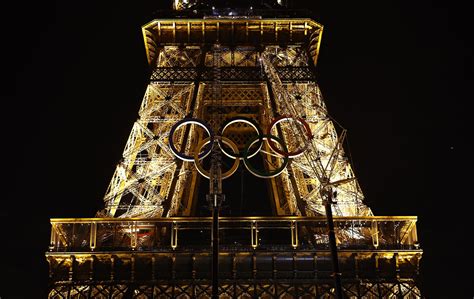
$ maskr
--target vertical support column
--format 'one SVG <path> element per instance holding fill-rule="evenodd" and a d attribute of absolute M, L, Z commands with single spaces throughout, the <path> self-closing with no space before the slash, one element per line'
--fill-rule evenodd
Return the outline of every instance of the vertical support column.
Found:
<path fill-rule="evenodd" d="M 219 209 L 220 209 L 217 197 L 217 194 L 214 194 L 214 202 L 212 212 L 212 218 L 213 216 L 212 223 L 213 223 L 212 228 L 212 299 L 218 299 L 218 288 L 219 282 L 218 284 L 219 267 L 218 263 L 219 255 Z"/>
<path fill-rule="evenodd" d="M 380 258 L 378 254 L 376 253 L 373 254 L 373 255 L 375 271 L 375 275 L 377 279 L 380 277 L 379 260 Z"/>
<path fill-rule="evenodd" d="M 375 249 L 377 249 L 379 245 L 378 234 L 378 225 L 377 221 L 373 221 L 371 224 L 371 233 L 373 245 Z"/>
<path fill-rule="evenodd" d="M 273 254 L 272 257 L 272 279 L 276 279 L 277 277 L 276 260 L 277 258 L 275 254 Z"/>
<path fill-rule="evenodd" d="M 135 270 L 136 258 L 134 254 L 132 254 L 130 262 L 131 264 L 131 276 L 130 274 L 131 281 L 134 281 L 135 279 Z"/>
<path fill-rule="evenodd" d="M 89 280 L 94 280 L 94 276 L 95 264 L 96 259 L 95 255 L 93 255 L 90 257 L 90 261 L 89 276 Z"/>
<path fill-rule="evenodd" d="M 133 221 L 130 227 L 131 234 L 130 239 L 131 244 L 130 245 L 132 250 L 135 250 L 137 246 L 138 232 L 138 230 L 136 221 Z"/>
<path fill-rule="evenodd" d="M 251 245 L 253 249 L 256 249 L 258 246 L 258 225 L 256 221 L 254 219 L 251 224 Z"/>
<path fill-rule="evenodd" d="M 188 20 L 187 27 L 187 42 L 190 43 L 191 29 L 191 24 Z"/>
<path fill-rule="evenodd" d="M 201 30 L 202 38 L 202 42 L 204 45 L 205 41 L 205 32 L 206 34 L 205 22 L 203 22 L 201 23 L 202 27 Z"/>
<path fill-rule="evenodd" d="M 218 263 L 219 259 L 219 216 L 220 208 L 222 200 L 222 196 L 221 159 L 220 152 L 217 151 L 218 146 L 216 143 L 212 151 L 211 164 L 211 170 L 210 191 L 209 200 L 211 204 L 212 210 L 212 299 L 218 299 L 218 288 L 219 284 L 218 280 L 219 272 L 219 267 Z"/>
<path fill-rule="evenodd" d="M 417 250 L 419 248 L 419 244 L 417 235 L 417 231 L 416 222 L 415 222 L 411 231 L 411 237 L 412 241 L 411 245 L 412 243 Z"/>
<path fill-rule="evenodd" d="M 196 258 L 195 254 L 192 254 L 191 261 L 192 259 L 192 279 L 195 280 L 196 278 L 196 268 L 195 264 L 196 262 Z"/>
<path fill-rule="evenodd" d="M 172 269 L 171 270 L 172 278 L 173 282 L 175 281 L 176 277 L 176 255 L 174 252 L 171 258 L 172 265 L 171 266 Z M 174 287 L 174 283 L 173 284 Z"/>
<path fill-rule="evenodd" d="M 76 258 L 74 255 L 71 255 L 70 258 L 71 266 L 70 264 L 68 275 L 69 281 L 72 281 L 74 278 L 74 274 Z"/>
<path fill-rule="evenodd" d="M 171 266 L 172 286 L 172 298 L 175 298 L 175 294 L 176 280 L 176 254 L 173 253 L 172 257 L 171 258 L 172 265 Z"/>
<path fill-rule="evenodd" d="M 293 275 L 293 279 L 296 279 L 297 277 L 297 256 L 295 252 L 294 251 L 292 258 L 292 265 Z M 296 286 L 295 287 L 296 289 Z"/>
<path fill-rule="evenodd" d="M 294 250 L 295 249 L 296 249 L 298 245 L 298 231 L 297 224 L 296 220 L 292 220 L 291 223 L 291 244 Z"/>
<path fill-rule="evenodd" d="M 56 248 L 57 248 L 57 241 L 58 237 L 56 229 L 56 224 L 52 223 L 51 226 L 51 232 L 50 243 L 49 250 L 52 251 Z"/>
<path fill-rule="evenodd" d="M 194 253 L 192 256 L 192 284 L 193 294 L 196 294 L 196 264 L 196 257 Z"/>
<path fill-rule="evenodd" d="M 395 252 L 393 256 L 393 262 L 395 270 L 395 273 L 397 280 L 400 279 L 400 275 L 399 260 L 399 256 L 398 252 Z"/>
<path fill-rule="evenodd" d="M 151 277 L 152 281 L 155 281 L 156 279 L 156 272 L 155 268 L 156 262 L 156 256 L 154 255 L 152 255 L 151 262 Z"/>
<path fill-rule="evenodd" d="M 354 259 L 355 277 L 355 278 L 357 281 L 356 285 L 357 293 L 357 298 L 361 298 L 362 297 L 361 292 L 361 286 L 360 273 L 359 268 L 360 270 L 360 258 L 358 253 L 356 253 L 353 255 Z"/>
<path fill-rule="evenodd" d="M 174 251 L 177 247 L 178 243 L 178 225 L 176 221 L 174 221 L 172 222 L 171 235 L 171 247 Z"/>
<path fill-rule="evenodd" d="M 341 280 L 341 273 L 339 269 L 338 257 L 336 240 L 335 235 L 334 224 L 332 212 L 332 202 L 333 204 L 332 195 L 332 191 L 329 187 L 329 189 L 323 191 L 326 193 L 324 197 L 325 213 L 326 211 L 328 234 L 330 247 L 333 266 L 333 275 L 335 282 L 336 298 L 343 299 L 342 287 Z"/>
<path fill-rule="evenodd" d="M 237 280 L 236 282 L 237 276 L 237 258 L 235 253 L 233 253 L 232 256 L 232 270 L 233 288 L 233 298 L 237 298 Z"/>
<path fill-rule="evenodd" d="M 199 61 L 195 69 L 197 74 L 195 78 L 191 102 L 189 106 L 190 110 L 186 117 L 197 117 L 197 112 L 196 108 L 199 107 L 200 91 L 200 83 L 204 67 L 207 48 L 206 46 L 202 46 Z M 179 160 L 176 163 L 175 175 L 174 175 L 170 185 L 168 194 L 170 194 L 167 199 L 163 204 L 163 215 L 167 215 L 171 216 L 170 212 L 172 211 L 172 200 L 174 196 L 177 184 L 180 176 L 179 176 L 184 166 L 183 161 Z M 184 151 L 187 143 L 190 139 L 190 126 L 186 126 L 184 129 L 184 139 L 180 149 L 182 153 Z M 185 213 L 192 213 L 190 210 L 194 209 L 194 201 L 191 206 L 187 205 L 184 209 L 184 215 L 189 215 Z M 202 25 L 203 32 L 202 33 L 204 38 L 205 21 Z M 187 200 L 192 201 L 192 196 Z"/>
<path fill-rule="evenodd" d="M 110 279 L 112 282 L 115 278 L 115 256 L 111 256 L 110 261 Z"/>
<path fill-rule="evenodd" d="M 314 253 L 313 256 L 313 276 L 316 281 L 318 278 L 318 272 L 317 259 L 318 261 L 317 253 Z"/>
<path fill-rule="evenodd" d="M 380 275 L 379 260 L 380 258 L 378 254 L 376 253 L 374 253 L 374 257 L 375 271 L 375 275 L 377 287 L 377 292 L 379 297 L 380 295 L 380 298 L 382 294 L 381 287 Z"/>
<path fill-rule="evenodd" d="M 207 198 L 212 212 L 212 299 L 218 299 L 219 295 L 219 216 L 221 205 L 224 199 L 224 195 L 222 193 L 222 160 L 221 153 L 217 138 L 214 142 L 211 152 L 211 161 L 209 193 Z M 221 92 L 220 77 L 221 73 L 220 69 L 221 49 L 218 41 L 213 47 L 213 73 L 214 77 L 212 85 L 212 105 L 215 107 L 222 106 Z M 213 129 L 218 128 L 220 117 L 217 111 L 210 117 L 213 121 Z M 219 36 L 219 22 L 217 22 L 217 33 Z"/>
<path fill-rule="evenodd" d="M 353 255 L 354 261 L 354 271 L 355 277 L 357 280 L 360 278 L 359 267 L 360 269 L 359 260 L 359 255 L 358 253 L 354 253 Z"/>
<path fill-rule="evenodd" d="M 290 19 L 289 24 L 289 41 L 292 42 L 293 40 L 293 23 Z"/>
<path fill-rule="evenodd" d="M 249 22 L 246 22 L 245 25 L 245 34 L 246 38 L 245 40 L 246 44 L 248 42 L 249 34 Z"/>
<path fill-rule="evenodd" d="M 419 254 L 416 254 L 416 269 L 415 273 L 417 277 L 419 275 L 419 271 L 421 256 L 421 254 L 417 253 Z"/>
<path fill-rule="evenodd" d="M 275 21 L 274 26 L 274 35 L 275 43 L 279 42 L 278 41 L 278 22 Z"/>
<path fill-rule="evenodd" d="M 232 256 L 232 278 L 235 280 L 237 277 L 237 258 L 235 253 L 233 253 Z"/>
<path fill-rule="evenodd" d="M 96 247 L 96 243 L 97 227 L 97 223 L 95 222 L 91 222 L 90 227 L 90 247 L 91 251 L 94 251 Z"/>
<path fill-rule="evenodd" d="M 53 277 L 53 257 L 49 256 L 48 258 L 47 256 L 48 268 L 48 274 L 49 279 L 52 279 Z"/>
<path fill-rule="evenodd" d="M 257 253 L 253 252 L 252 257 L 252 278 L 255 280 L 257 277 L 257 259 L 256 254 Z"/>
<path fill-rule="evenodd" d="M 176 22 L 173 22 L 173 43 L 176 43 Z"/>
<path fill-rule="evenodd" d="M 258 298 L 258 290 L 257 275 L 257 261 L 256 254 L 257 253 L 253 252 L 252 257 L 252 271 L 253 289 L 253 298 Z"/>

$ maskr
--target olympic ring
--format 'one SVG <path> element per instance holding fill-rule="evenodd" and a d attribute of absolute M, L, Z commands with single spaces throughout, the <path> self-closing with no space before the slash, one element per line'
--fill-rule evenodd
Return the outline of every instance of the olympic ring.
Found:
<path fill-rule="evenodd" d="M 271 123 L 269 127 L 267 135 L 271 135 L 271 131 L 275 125 L 279 124 L 280 122 L 293 119 L 300 123 L 304 128 L 307 139 L 310 140 L 313 138 L 310 127 L 309 126 L 302 118 L 296 118 L 289 116 L 281 116 L 276 118 L 271 122 Z M 283 151 L 275 146 L 274 142 L 270 141 L 269 139 L 269 144 L 273 151 L 274 151 L 280 154 L 280 155 L 287 156 L 290 158 L 294 158 L 300 156 L 306 150 L 310 143 L 306 142 L 304 146 L 289 153 L 287 149 Z"/>
<path fill-rule="evenodd" d="M 226 156 L 235 160 L 231 168 L 226 172 L 221 175 L 223 179 L 230 177 L 238 168 L 240 160 L 243 160 L 245 166 L 249 172 L 258 177 L 263 178 L 272 178 L 281 174 L 287 166 L 290 158 L 294 158 L 300 156 L 307 148 L 309 144 L 307 141 L 302 147 L 290 152 L 282 139 L 271 134 L 271 130 L 278 124 L 283 121 L 294 120 L 304 127 L 306 136 L 309 140 L 313 138 L 309 125 L 301 118 L 297 118 L 289 116 L 280 116 L 272 121 L 268 129 L 268 134 L 263 134 L 258 124 L 253 120 L 248 118 L 242 117 L 231 118 L 224 123 L 220 130 L 220 136 L 217 136 L 219 148 Z M 194 163 L 199 173 L 209 179 L 210 177 L 209 171 L 205 170 L 200 161 L 211 153 L 214 143 L 215 137 L 211 128 L 202 120 L 194 118 L 184 118 L 173 125 L 169 134 L 169 146 L 174 155 L 181 160 Z M 188 124 L 194 124 L 203 128 L 209 136 L 201 141 L 197 146 L 197 150 L 191 156 L 180 152 L 176 149 L 173 140 L 174 135 L 177 129 Z M 236 144 L 228 138 L 223 136 L 226 129 L 233 124 L 239 122 L 244 123 L 252 127 L 258 133 L 257 136 L 251 138 L 244 148 L 241 153 Z M 283 161 L 278 168 L 266 171 L 264 170 L 257 170 L 248 160 L 261 151 L 268 155 L 272 155 L 271 153 L 262 151 L 263 141 L 266 140 L 269 146 L 277 155 L 272 154 L 283 159 Z M 257 150 L 248 151 L 258 143 Z M 226 145 L 231 148 L 231 152 L 223 146 Z M 274 143 L 279 143 L 279 147 Z M 200 151 L 204 148 L 203 152 Z"/>
<path fill-rule="evenodd" d="M 210 146 L 202 153 L 197 156 L 201 159 L 205 157 L 211 152 L 212 146 L 214 139 L 214 135 L 211 128 L 203 121 L 195 118 L 184 118 L 173 125 L 170 131 L 169 136 L 169 146 L 174 155 L 181 160 L 191 162 L 195 160 L 193 156 L 186 155 L 178 151 L 175 146 L 173 141 L 173 137 L 176 130 L 185 125 L 190 124 L 195 124 L 203 127 L 209 136 L 211 142 L 211 146 Z"/>
<path fill-rule="evenodd" d="M 259 137 L 258 135 L 256 138 L 252 138 L 247 144 L 244 151 L 244 159 L 243 157 L 244 164 L 248 171 L 254 175 L 261 178 L 272 178 L 277 176 L 282 173 L 288 164 L 289 160 L 288 155 L 282 155 L 284 160 L 281 166 L 273 172 L 269 171 L 266 174 L 265 172 L 256 170 L 248 161 L 249 157 L 247 155 L 249 149 L 257 140 Z M 286 147 L 282 139 L 272 135 L 262 135 L 263 139 L 268 139 L 270 145 L 272 139 L 278 142 L 282 146 L 285 151 Z"/>
<path fill-rule="evenodd" d="M 262 135 L 263 135 L 262 131 L 258 125 L 255 121 L 249 118 L 243 117 L 236 117 L 228 120 L 223 124 L 220 130 L 220 135 L 224 137 L 224 131 L 231 125 L 235 123 L 241 122 L 251 126 L 258 134 L 260 143 L 257 150 L 253 153 L 248 155 L 248 159 L 256 155 L 260 150 L 262 146 L 263 142 Z M 221 147 L 222 152 L 227 156 L 228 156 L 229 158 L 238 159 L 236 158 L 243 159 L 243 155 L 240 151 L 236 151 L 239 153 L 233 155 L 233 154 L 229 153 L 224 147 Z"/>
<path fill-rule="evenodd" d="M 210 142 L 210 138 L 208 137 L 203 140 L 197 145 L 198 151 L 194 153 L 194 161 L 196 168 L 200 174 L 208 179 L 210 179 L 210 173 L 203 168 L 199 161 L 200 159 L 198 155 L 199 150 L 200 151 L 202 147 L 206 145 Z M 234 159 L 234 163 L 231 168 L 231 169 L 226 172 L 222 174 L 222 179 L 225 179 L 233 175 L 238 168 L 240 161 L 240 159 Z M 233 152 L 238 154 L 239 150 L 236 144 L 229 139 L 225 137 L 221 137 L 221 142 L 232 148 Z M 223 148 L 222 146 L 221 149 Z"/>

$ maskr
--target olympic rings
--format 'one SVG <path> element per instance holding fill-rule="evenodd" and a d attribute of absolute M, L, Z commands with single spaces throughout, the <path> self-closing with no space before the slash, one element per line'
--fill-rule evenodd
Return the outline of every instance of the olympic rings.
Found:
<path fill-rule="evenodd" d="M 210 138 L 208 137 L 203 140 L 199 143 L 197 147 L 198 149 L 194 154 L 194 161 L 196 168 L 200 174 L 208 179 L 210 179 L 210 173 L 203 168 L 199 161 L 200 159 L 198 155 L 199 150 L 201 150 L 202 147 L 206 145 L 210 142 Z M 234 159 L 234 163 L 230 169 L 226 172 L 222 174 L 222 179 L 225 179 L 233 175 L 238 168 L 240 161 L 240 159 Z M 238 154 L 239 150 L 236 144 L 229 139 L 225 137 L 221 137 L 221 142 L 232 148 L 233 152 Z M 223 148 L 222 146 L 221 149 Z"/>
<path fill-rule="evenodd" d="M 271 122 L 271 123 L 269 127 L 267 135 L 271 135 L 271 131 L 275 125 L 276 125 L 283 121 L 291 120 L 295 120 L 299 123 L 304 127 L 306 136 L 309 141 L 313 138 L 310 127 L 309 126 L 302 118 L 296 118 L 289 116 L 281 116 L 276 118 Z M 287 149 L 283 151 L 275 146 L 274 142 L 270 141 L 269 139 L 269 144 L 273 151 L 274 151 L 280 154 L 280 155 L 287 156 L 290 158 L 294 158 L 300 156 L 306 150 L 309 145 L 308 141 L 304 146 L 289 153 Z"/>
<path fill-rule="evenodd" d="M 224 137 L 224 131 L 231 125 L 239 122 L 244 123 L 251 126 L 258 134 L 259 140 L 259 144 L 258 148 L 255 152 L 248 155 L 248 159 L 254 156 L 259 152 L 261 148 L 263 143 L 261 142 L 263 141 L 262 136 L 263 135 L 262 131 L 258 125 L 255 121 L 249 118 L 243 117 L 236 117 L 228 120 L 223 124 L 220 130 L 220 135 Z M 227 151 L 224 147 L 221 147 L 222 152 L 227 156 L 230 158 L 235 159 L 240 158 L 238 159 L 243 159 L 243 153 L 240 153 L 240 151 L 237 151 L 237 154 L 232 154 Z"/>
<path fill-rule="evenodd" d="M 255 121 L 249 118 L 241 117 L 232 118 L 226 121 L 221 127 L 219 136 L 215 136 L 211 128 L 202 120 L 194 118 L 185 118 L 175 123 L 170 130 L 168 139 L 170 149 L 175 156 L 183 161 L 194 162 L 196 168 L 200 174 L 209 179 L 210 177 L 209 171 L 205 170 L 200 161 L 210 154 L 213 147 L 215 138 L 217 137 L 218 144 L 223 154 L 235 160 L 231 168 L 226 172 L 221 175 L 223 179 L 230 177 L 238 168 L 240 160 L 243 160 L 245 166 L 249 172 L 258 177 L 263 178 L 272 178 L 281 174 L 287 166 L 290 158 L 294 158 L 300 156 L 307 148 L 310 142 L 307 142 L 301 147 L 291 152 L 289 152 L 287 147 L 283 140 L 277 136 L 271 135 L 271 130 L 278 124 L 283 121 L 294 120 L 304 127 L 305 135 L 309 140 L 313 138 L 309 125 L 301 118 L 297 118 L 289 116 L 280 116 L 273 120 L 268 129 L 267 134 L 263 134 L 261 129 Z M 203 128 L 209 136 L 198 143 L 197 150 L 191 155 L 187 155 L 178 151 L 175 146 L 173 140 L 174 135 L 177 129 L 188 124 L 194 124 Z M 223 136 L 226 129 L 233 124 L 238 122 L 246 124 L 250 126 L 257 132 L 257 136 L 253 137 L 245 146 L 241 153 L 236 144 L 228 138 Z M 278 168 L 269 170 L 258 170 L 248 160 L 261 151 L 269 156 L 273 154 L 261 150 L 265 139 L 270 147 L 275 153 L 277 157 L 284 159 Z M 250 151 L 250 149 L 258 143 L 257 150 Z M 226 145 L 231 148 L 231 152 L 223 146 Z M 275 145 L 275 142 L 279 144 L 279 146 Z M 203 152 L 200 151 L 204 148 Z"/>
<path fill-rule="evenodd" d="M 182 126 L 189 124 L 195 124 L 200 126 L 205 129 L 205 130 L 209 136 L 211 142 L 211 146 L 210 146 L 202 153 L 198 155 L 199 159 L 206 157 L 210 153 L 212 148 L 212 144 L 214 140 L 214 134 L 211 129 L 204 121 L 194 118 L 184 118 L 173 125 L 170 131 L 169 136 L 169 146 L 174 155 L 181 160 L 190 162 L 194 161 L 194 157 L 186 155 L 178 151 L 175 146 L 173 140 L 174 132 Z"/>
<path fill-rule="evenodd" d="M 247 155 L 249 149 L 257 140 L 259 137 L 258 135 L 256 138 L 252 138 L 247 144 L 244 151 L 244 159 L 243 157 L 244 164 L 248 171 L 254 175 L 261 178 L 272 178 L 277 176 L 283 172 L 287 165 L 289 161 L 288 155 L 283 155 L 284 161 L 280 167 L 273 171 L 263 172 L 265 171 L 259 171 L 252 166 L 248 161 L 249 157 Z M 267 139 L 271 145 L 271 139 L 277 141 L 283 148 L 286 152 L 286 147 L 282 139 L 272 135 L 262 135 L 263 139 Z"/>

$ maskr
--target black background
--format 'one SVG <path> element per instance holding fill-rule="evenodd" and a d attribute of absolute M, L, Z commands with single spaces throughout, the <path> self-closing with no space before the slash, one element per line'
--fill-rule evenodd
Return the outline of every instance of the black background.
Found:
<path fill-rule="evenodd" d="M 318 79 L 330 114 L 347 129 L 354 168 L 369 205 L 376 215 L 417 215 L 420 242 L 424 251 L 421 267 L 421 284 L 427 298 L 469 298 L 473 296 L 472 228 L 470 220 L 472 211 L 472 155 L 469 149 L 473 78 L 473 55 L 470 10 L 466 3 L 422 1 L 325 1 L 296 4 L 312 9 L 325 27 L 318 67 Z M 2 186 L 0 217 L 2 223 L 0 269 L 0 298 L 44 298 L 47 284 L 47 266 L 44 256 L 49 240 L 49 217 L 92 217 L 101 206 L 102 198 L 136 117 L 149 75 L 140 27 L 151 19 L 151 12 L 166 1 L 85 1 L 24 1 L 1 8 L 1 52 Z"/>

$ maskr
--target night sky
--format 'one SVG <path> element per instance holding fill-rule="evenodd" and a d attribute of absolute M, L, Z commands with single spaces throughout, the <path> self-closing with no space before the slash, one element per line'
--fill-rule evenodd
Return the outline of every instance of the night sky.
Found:
<path fill-rule="evenodd" d="M 421 285 L 427 298 L 469 298 L 473 296 L 472 227 L 472 182 L 472 154 L 468 144 L 471 138 L 473 71 L 473 33 L 467 30 L 472 18 L 467 3 L 421 1 L 398 1 L 319 1 L 310 6 L 297 4 L 314 10 L 317 21 L 325 25 L 318 67 L 318 80 L 330 114 L 347 130 L 354 169 L 369 205 L 376 215 L 418 215 L 418 238 L 424 251 L 421 267 Z M 151 20 L 151 13 L 162 1 L 90 1 L 19 1 L 2 9 L 1 42 L 1 101 L 3 172 L 0 218 L 2 222 L 0 298 L 44 298 L 47 284 L 47 266 L 44 256 L 49 240 L 49 217 L 92 217 L 101 206 L 102 199 L 137 114 L 146 87 L 149 74 L 140 26 Z"/>

